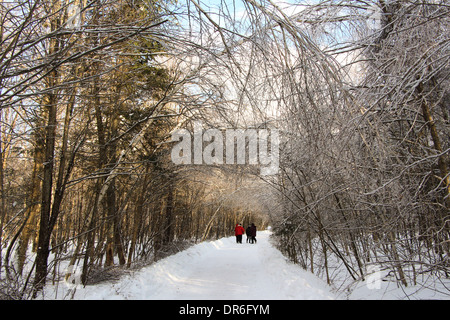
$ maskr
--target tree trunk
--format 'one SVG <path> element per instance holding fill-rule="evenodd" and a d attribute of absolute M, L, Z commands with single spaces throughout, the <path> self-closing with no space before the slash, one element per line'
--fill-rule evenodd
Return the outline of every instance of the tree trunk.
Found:
<path fill-rule="evenodd" d="M 422 115 L 430 131 L 431 136 L 434 146 L 435 150 L 441 154 L 438 158 L 438 165 L 441 175 L 446 191 L 446 201 L 445 203 L 448 208 L 450 207 L 450 176 L 448 172 L 446 155 L 443 152 L 442 146 L 436 126 L 433 118 L 431 112 L 430 108 L 424 96 L 423 97 L 424 87 L 423 82 L 420 82 L 417 88 L 418 95 L 421 102 Z"/>
<path fill-rule="evenodd" d="M 39 129 L 37 129 L 34 154 L 34 164 L 31 185 L 31 196 L 29 202 L 29 216 L 20 237 L 19 244 L 17 251 L 18 267 L 18 273 L 22 274 L 29 241 L 32 236 L 36 231 L 36 220 L 40 211 L 40 207 L 41 181 L 39 178 L 42 174 L 44 158 L 44 149 L 43 132 Z"/>
<path fill-rule="evenodd" d="M 167 244 L 171 242 L 173 238 L 173 199 L 174 201 L 173 192 L 173 182 L 172 177 L 169 177 L 168 195 L 167 196 L 165 212 L 165 222 L 163 240 L 163 244 Z"/>
<path fill-rule="evenodd" d="M 50 225 L 51 202 L 52 196 L 53 175 L 54 161 L 55 137 L 57 120 L 56 116 L 57 108 L 57 99 L 55 94 L 49 94 L 46 107 L 48 110 L 48 119 L 46 129 L 46 143 L 44 157 L 42 191 L 41 209 L 38 246 L 36 260 L 36 270 L 34 284 L 35 294 L 44 287 L 46 281 L 47 269 L 47 262 L 49 254 L 49 245 L 51 232 Z M 52 72 L 52 76 L 56 79 L 56 72 Z"/>

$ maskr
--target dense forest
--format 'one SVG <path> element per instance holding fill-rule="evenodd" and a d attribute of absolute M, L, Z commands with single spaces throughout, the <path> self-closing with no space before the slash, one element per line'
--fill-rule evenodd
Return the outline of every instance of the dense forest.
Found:
<path fill-rule="evenodd" d="M 363 280 L 374 266 L 387 271 L 402 286 L 415 285 L 422 276 L 449 277 L 450 238 L 450 117 L 450 6 L 446 1 L 384 0 L 355 1 L 195 0 L 0 0 L 0 299 L 31 299 L 44 290 L 48 282 L 69 281 L 76 268 L 86 286 L 104 278 L 114 269 L 138 268 L 196 242 L 233 235 L 235 223 L 255 224 L 261 229 L 271 225 L 275 242 L 288 258 L 333 284 L 334 276 L 330 263 L 343 265 L 349 279 Z M 279 134 L 277 174 L 262 175 L 249 156 L 243 162 L 196 163 L 175 164 L 171 157 L 177 131 L 193 132 L 199 122 L 205 130 L 276 130 Z M 213 140 L 205 134 L 200 140 L 203 147 Z M 60 261 L 70 261 L 67 270 L 60 270 Z M 244 149 L 249 152 L 252 147 L 249 139 Z"/>

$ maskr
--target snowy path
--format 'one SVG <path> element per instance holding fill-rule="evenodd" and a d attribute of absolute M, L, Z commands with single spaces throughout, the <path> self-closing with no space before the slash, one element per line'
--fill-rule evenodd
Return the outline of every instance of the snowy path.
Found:
<path fill-rule="evenodd" d="M 330 292 L 330 288 L 321 280 L 310 273 L 287 261 L 269 242 L 269 232 L 259 232 L 257 245 L 245 244 L 245 236 L 242 244 L 236 244 L 234 237 L 220 239 L 216 241 L 201 243 L 175 255 L 163 259 L 128 276 L 123 277 L 120 281 L 113 283 L 105 283 L 76 290 L 75 299 L 165 299 L 169 300 L 186 299 L 248 300 L 259 299 L 333 299 L 334 295 Z"/>

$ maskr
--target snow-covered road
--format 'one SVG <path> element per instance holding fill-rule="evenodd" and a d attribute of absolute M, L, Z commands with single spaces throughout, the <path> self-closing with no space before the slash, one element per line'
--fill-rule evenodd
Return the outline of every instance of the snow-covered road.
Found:
<path fill-rule="evenodd" d="M 74 299 L 153 299 L 176 300 L 180 299 L 223 300 L 292 299 L 334 299 L 334 295 L 326 284 L 314 275 L 287 261 L 278 250 L 273 247 L 269 240 L 270 233 L 265 231 L 257 233 L 258 244 L 246 244 L 244 235 L 243 244 L 237 244 L 234 237 L 224 238 L 214 241 L 201 243 L 179 253 L 161 260 L 151 265 L 124 277 L 117 282 L 77 288 Z"/>

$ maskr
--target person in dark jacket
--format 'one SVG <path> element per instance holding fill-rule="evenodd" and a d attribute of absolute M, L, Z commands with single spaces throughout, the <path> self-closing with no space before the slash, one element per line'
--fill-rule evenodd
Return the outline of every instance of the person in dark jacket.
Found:
<path fill-rule="evenodd" d="M 247 238 L 246 237 L 246 242 L 249 243 L 251 242 L 251 226 L 248 226 L 246 230 L 246 234 Z"/>
<path fill-rule="evenodd" d="M 250 228 L 251 234 L 251 243 L 255 243 L 257 242 L 256 238 L 256 234 L 257 230 L 255 225 L 254 224 L 253 222 Z"/>
<path fill-rule="evenodd" d="M 236 224 L 235 230 L 236 242 L 237 243 L 241 243 L 242 245 L 242 236 L 245 232 L 245 229 L 240 225 L 242 224 Z"/>

